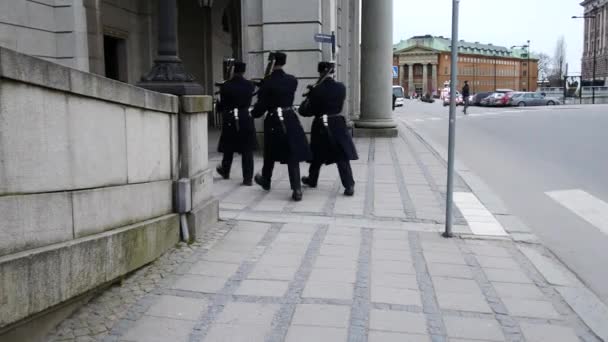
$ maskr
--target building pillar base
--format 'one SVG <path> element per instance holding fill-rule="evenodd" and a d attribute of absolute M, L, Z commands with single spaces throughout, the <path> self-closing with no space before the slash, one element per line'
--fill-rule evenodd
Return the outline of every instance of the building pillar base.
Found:
<path fill-rule="evenodd" d="M 356 121 L 354 130 L 353 135 L 355 137 L 398 137 L 398 130 L 397 125 L 394 121 L 389 119 L 389 120 L 369 120 Z"/>

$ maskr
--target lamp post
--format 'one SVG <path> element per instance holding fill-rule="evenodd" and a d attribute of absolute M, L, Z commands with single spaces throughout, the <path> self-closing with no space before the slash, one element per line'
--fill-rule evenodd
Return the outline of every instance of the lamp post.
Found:
<path fill-rule="evenodd" d="M 572 16 L 572 19 L 593 19 L 593 46 L 592 44 L 593 52 L 593 57 L 592 78 L 592 104 L 595 104 L 595 89 L 596 67 L 596 51 L 597 53 L 596 44 L 597 27 L 596 24 L 596 16 L 594 13 L 593 15 L 577 16 Z M 592 12 L 596 11 L 595 7 Z"/>
<path fill-rule="evenodd" d="M 519 48 L 526 49 L 527 61 L 527 91 L 531 91 L 530 88 L 530 40 L 527 40 L 527 44 L 525 45 L 517 46 L 512 46 L 511 49 L 515 48 Z"/>

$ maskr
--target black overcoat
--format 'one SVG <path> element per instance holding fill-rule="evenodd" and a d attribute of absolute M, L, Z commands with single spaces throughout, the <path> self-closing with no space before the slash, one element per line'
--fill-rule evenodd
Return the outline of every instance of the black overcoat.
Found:
<path fill-rule="evenodd" d="M 315 117 L 312 124 L 311 131 L 311 149 L 313 153 L 314 159 L 322 162 L 327 165 L 335 163 L 336 161 L 357 160 L 358 155 L 345 119 L 341 114 L 346 94 L 345 86 L 341 83 L 336 81 L 332 78 L 328 78 L 311 90 L 307 98 L 299 108 L 299 112 L 302 116 Z M 327 115 L 327 128 L 324 123 L 323 115 Z"/>
<path fill-rule="evenodd" d="M 222 85 L 220 91 L 220 100 L 217 109 L 222 115 L 222 130 L 218 146 L 218 151 L 222 153 L 230 153 L 234 152 L 241 153 L 257 149 L 257 142 L 254 121 L 249 111 L 251 104 L 254 90 L 255 90 L 253 83 L 236 74 L 231 80 L 229 80 Z M 236 122 L 235 109 L 238 109 L 238 125 Z"/>
<path fill-rule="evenodd" d="M 283 163 L 307 161 L 312 159 L 312 154 L 304 131 L 297 115 L 293 108 L 294 97 L 298 82 L 294 76 L 287 74 L 282 70 L 275 70 L 263 83 L 258 93 L 258 100 L 253 109 L 252 114 L 254 118 L 259 118 L 266 114 L 264 121 L 264 158 Z M 281 108 L 283 120 L 279 118 L 279 108 Z"/>

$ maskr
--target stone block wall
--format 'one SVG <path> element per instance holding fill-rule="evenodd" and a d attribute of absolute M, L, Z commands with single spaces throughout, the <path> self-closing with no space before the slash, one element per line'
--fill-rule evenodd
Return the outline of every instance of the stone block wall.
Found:
<path fill-rule="evenodd" d="M 12 0 L 8 1 L 0 1 L 0 46 L 8 48 L 82 70 L 88 70 L 89 66 L 87 46 L 85 15 L 82 0 Z"/>
<path fill-rule="evenodd" d="M 195 225 L 217 221 L 217 204 L 211 197 L 212 176 L 207 162 L 207 113 L 212 105 L 209 96 L 192 99 L 207 105 L 194 108 L 187 116 L 191 132 L 188 139 L 179 139 L 179 98 L 142 89 L 5 49 L 0 47 L 0 334 L 30 316 L 55 307 L 111 281 L 152 261 L 180 240 L 179 214 L 174 213 L 174 183 L 180 175 L 178 168 L 178 147 L 185 152 L 182 161 L 188 172 L 181 176 L 192 180 L 192 202 L 196 205 L 191 230 L 204 229 Z"/>

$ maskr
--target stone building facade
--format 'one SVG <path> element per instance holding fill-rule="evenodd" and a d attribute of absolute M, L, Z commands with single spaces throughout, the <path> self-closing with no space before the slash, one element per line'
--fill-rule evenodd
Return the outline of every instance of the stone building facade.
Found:
<path fill-rule="evenodd" d="M 250 64 L 248 77 L 262 78 L 268 53 L 272 50 L 283 50 L 289 54 L 287 69 L 301 80 L 298 95 L 303 93 L 306 85 L 313 83 L 318 76 L 316 69 L 317 62 L 331 59 L 331 45 L 314 42 L 314 34 L 335 32 L 337 39 L 336 60 L 338 64 L 337 78 L 349 85 L 348 99 L 345 113 L 353 117 L 358 115 L 358 95 L 360 23 L 360 0 L 177 0 L 178 54 L 184 63 L 185 68 L 203 87 L 206 94 L 213 95 L 215 82 L 221 81 L 222 75 L 221 64 L 224 57 L 233 57 L 242 59 Z M 150 69 L 157 54 L 158 16 L 158 0 L 15 0 L 0 2 L 0 46 L 78 69 L 135 85 Z"/>
<path fill-rule="evenodd" d="M 472 92 L 485 92 L 497 89 L 510 89 L 524 91 L 536 91 L 537 87 L 538 73 L 537 60 L 532 55 L 529 60 L 525 49 L 511 49 L 490 44 L 471 43 L 461 40 L 459 44 L 459 54 L 458 67 L 459 83 L 468 80 Z M 403 86 L 407 94 L 415 93 L 420 94 L 437 94 L 451 78 L 451 39 L 427 35 L 413 37 L 394 46 L 394 52 L 393 65 L 399 67 L 398 77 L 394 79 L 394 84 Z"/>
<path fill-rule="evenodd" d="M 582 75 L 584 80 L 591 81 L 593 77 L 594 57 L 594 49 L 595 51 L 595 62 L 596 80 L 608 81 L 608 0 L 587 0 L 580 3 L 584 8 L 585 23 L 584 36 L 584 47 L 582 59 Z"/>

